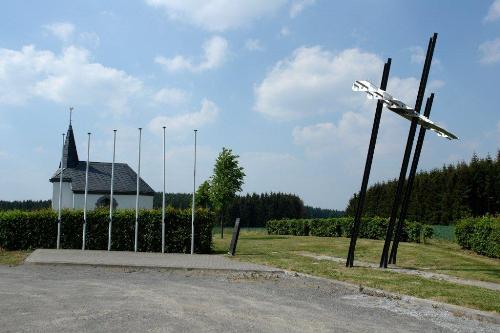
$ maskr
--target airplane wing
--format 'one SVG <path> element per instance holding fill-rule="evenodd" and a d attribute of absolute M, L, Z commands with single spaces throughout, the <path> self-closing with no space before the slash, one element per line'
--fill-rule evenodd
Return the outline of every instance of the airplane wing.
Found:
<path fill-rule="evenodd" d="M 367 98 L 371 99 L 384 100 L 389 100 L 393 99 L 393 97 L 385 91 L 379 88 L 378 88 L 370 82 L 368 81 L 360 80 L 356 80 L 353 85 L 352 88 L 353 91 L 359 91 L 366 92 L 367 94 Z"/>
<path fill-rule="evenodd" d="M 377 87 L 368 81 L 360 80 L 356 80 L 352 87 L 352 91 L 361 91 L 366 92 L 369 99 L 376 99 L 382 101 L 388 109 L 411 121 L 415 118 L 418 118 L 418 124 L 437 133 L 438 136 L 444 137 L 450 140 L 454 139 L 458 139 L 458 137 L 452 133 L 446 130 L 430 120 L 430 119 L 416 112 L 415 110 L 408 106 L 403 102 L 395 98 L 385 91 Z"/>
<path fill-rule="evenodd" d="M 418 123 L 425 128 L 435 132 L 438 136 L 447 138 L 449 140 L 455 139 L 459 139 L 457 136 L 443 128 L 438 125 L 426 117 L 422 115 L 419 115 Z"/>

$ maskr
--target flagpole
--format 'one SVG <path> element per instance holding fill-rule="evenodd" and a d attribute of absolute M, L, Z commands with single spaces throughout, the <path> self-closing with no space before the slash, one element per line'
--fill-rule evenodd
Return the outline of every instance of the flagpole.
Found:
<path fill-rule="evenodd" d="M 115 157 L 116 139 L 116 135 L 117 129 L 113 130 L 114 134 L 113 143 L 113 153 L 112 164 L 111 175 L 110 196 L 109 218 L 108 235 L 108 251 L 112 250 L 111 249 L 112 239 L 112 230 L 113 206 L 114 182 L 114 173 Z"/>
<path fill-rule="evenodd" d="M 134 246 L 134 251 L 137 252 L 138 250 L 138 230 L 139 208 L 139 197 L 140 175 L 141 153 L 141 136 L 142 128 L 139 128 L 139 141 L 138 162 L 137 182 L 136 189 L 136 204 L 135 221 L 135 225 Z"/>
<path fill-rule="evenodd" d="M 162 253 L 166 252 L 165 251 L 165 189 L 166 179 L 165 181 L 166 174 L 166 170 L 165 165 L 166 161 L 166 138 L 165 131 L 166 127 L 164 125 L 163 128 L 163 184 L 162 205 Z"/>
<path fill-rule="evenodd" d="M 197 138 L 197 131 L 195 128 L 194 133 L 194 139 L 195 137 L 194 146 L 194 159 L 193 180 L 193 187 L 192 202 L 192 206 L 191 233 L 191 254 L 194 254 L 194 235 L 195 237 L 194 231 L 195 211 L 195 201 L 196 181 L 196 158 Z"/>
<path fill-rule="evenodd" d="M 85 175 L 85 183 L 84 204 L 84 222 L 83 226 L 82 245 L 82 250 L 85 250 L 86 240 L 87 215 L 87 208 L 88 186 L 88 177 L 89 167 L 90 145 L 90 138 L 91 134 L 89 131 L 88 135 L 87 154 L 86 172 Z"/>
<path fill-rule="evenodd" d="M 63 171 L 64 149 L 65 139 L 65 135 L 63 132 L 62 137 L 62 149 L 60 167 L 60 177 L 59 188 L 58 209 L 58 214 L 57 235 L 57 239 L 56 244 L 57 242 L 56 248 L 60 250 L 60 241 L 61 219 L 62 197 L 62 193 Z"/>

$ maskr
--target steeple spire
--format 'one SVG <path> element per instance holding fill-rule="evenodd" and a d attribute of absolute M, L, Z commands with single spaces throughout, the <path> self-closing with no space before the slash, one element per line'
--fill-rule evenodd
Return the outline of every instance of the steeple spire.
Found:
<path fill-rule="evenodd" d="M 77 152 L 75 140 L 72 127 L 72 112 L 74 108 L 70 106 L 70 120 L 68 128 L 64 146 L 63 159 L 63 168 L 73 168 L 77 166 L 79 162 L 78 154 Z"/>

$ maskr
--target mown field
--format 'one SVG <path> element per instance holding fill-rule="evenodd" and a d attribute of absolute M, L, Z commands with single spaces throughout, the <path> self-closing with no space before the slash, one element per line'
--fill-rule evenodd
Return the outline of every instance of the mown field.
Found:
<path fill-rule="evenodd" d="M 342 237 L 336 238 L 302 236 L 291 236 L 269 235 L 262 229 L 243 229 L 241 233 L 235 260 L 240 260 L 269 265 L 285 269 L 348 282 L 398 293 L 489 311 L 500 313 L 500 292 L 479 287 L 459 285 L 450 282 L 393 272 L 376 268 L 346 268 L 343 262 L 337 262 L 326 260 L 317 260 L 300 254 L 304 252 L 345 258 L 350 240 Z M 441 273 L 467 279 L 500 283 L 500 260 L 484 257 L 461 249 L 456 243 L 440 240 L 432 240 L 425 244 L 401 243 L 398 257 L 398 266 L 400 267 Z M 376 240 L 358 239 L 356 253 L 356 260 L 378 264 L 383 241 Z M 214 230 L 214 249 L 216 253 L 227 253 L 231 236 L 231 229 L 225 229 L 225 239 L 220 239 L 220 230 Z"/>

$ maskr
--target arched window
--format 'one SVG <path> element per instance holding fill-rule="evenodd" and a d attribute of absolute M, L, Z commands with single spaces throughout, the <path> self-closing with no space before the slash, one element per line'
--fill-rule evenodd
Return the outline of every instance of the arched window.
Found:
<path fill-rule="evenodd" d="M 95 207 L 98 208 L 108 208 L 110 204 L 110 199 L 109 195 L 103 195 L 105 196 L 101 196 L 97 201 Z M 113 209 L 116 209 L 118 205 L 114 197 L 113 200 Z"/>

